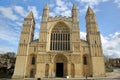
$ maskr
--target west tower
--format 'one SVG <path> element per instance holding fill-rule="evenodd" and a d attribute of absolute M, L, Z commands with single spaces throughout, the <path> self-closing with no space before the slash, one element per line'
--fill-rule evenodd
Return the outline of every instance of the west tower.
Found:
<path fill-rule="evenodd" d="M 33 40 L 34 34 L 34 28 L 35 24 L 34 17 L 32 12 L 31 11 L 25 19 L 24 17 L 24 20 L 23 27 L 21 32 L 19 44 L 18 48 L 18 52 L 16 62 L 16 64 L 13 77 L 15 78 L 19 77 L 17 78 L 21 77 L 23 77 L 21 78 L 25 77 L 26 69 L 28 58 L 29 46 L 30 42 L 34 41 Z"/>
<path fill-rule="evenodd" d="M 100 32 L 98 31 L 98 27 L 96 19 L 96 16 L 92 9 L 89 7 L 88 7 L 86 15 L 86 30 L 87 36 L 86 37 L 88 42 L 90 53 L 91 61 L 92 75 L 93 76 L 100 76 L 98 75 L 103 76 L 105 75 L 105 73 L 104 58 L 102 50 L 102 45 L 100 36 Z"/>

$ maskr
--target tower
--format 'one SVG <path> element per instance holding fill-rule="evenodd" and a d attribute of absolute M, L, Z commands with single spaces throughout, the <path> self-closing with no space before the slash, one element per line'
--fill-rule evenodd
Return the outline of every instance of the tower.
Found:
<path fill-rule="evenodd" d="M 80 40 L 79 42 L 80 37 L 79 26 L 78 14 L 78 10 L 75 4 L 73 4 L 72 11 L 72 33 L 71 38 L 72 46 L 73 46 L 71 50 L 77 52 L 81 51 L 80 50 Z"/>
<path fill-rule="evenodd" d="M 24 19 L 23 27 L 21 33 L 19 44 L 18 48 L 18 52 L 16 60 L 15 68 L 13 78 L 21 77 L 25 77 L 26 68 L 27 64 L 27 60 L 29 47 L 29 43 L 33 41 L 34 33 L 34 28 L 35 24 L 34 17 L 32 12 L 30 12 L 28 16 Z"/>
<path fill-rule="evenodd" d="M 48 24 L 47 20 L 48 22 L 49 13 L 49 9 L 48 4 L 46 4 L 43 10 L 42 18 L 40 31 L 39 36 L 39 46 L 38 51 L 41 52 L 45 52 L 46 51 L 47 41 L 47 22 Z M 42 43 L 42 44 L 41 45 L 41 43 Z M 43 43 L 44 43 L 44 44 L 43 45 Z"/>
<path fill-rule="evenodd" d="M 89 7 L 88 7 L 86 15 L 86 28 L 87 36 L 86 36 L 88 43 L 90 51 L 91 60 L 92 66 L 91 64 L 92 71 L 92 75 L 95 76 L 105 76 L 105 69 L 104 62 L 104 58 L 102 50 L 102 46 L 100 36 L 100 32 L 98 31 L 98 27 L 96 19 L 96 16 L 92 9 Z"/>

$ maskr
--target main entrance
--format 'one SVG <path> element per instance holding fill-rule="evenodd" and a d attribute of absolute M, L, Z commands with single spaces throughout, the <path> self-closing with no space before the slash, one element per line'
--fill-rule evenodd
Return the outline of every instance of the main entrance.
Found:
<path fill-rule="evenodd" d="M 65 55 L 61 54 L 57 54 L 54 59 L 54 67 L 55 77 L 64 77 L 68 75 L 67 66 L 68 60 L 67 62 L 67 57 Z"/>
<path fill-rule="evenodd" d="M 56 77 L 63 77 L 64 69 L 63 71 L 64 65 L 63 63 L 56 63 Z"/>

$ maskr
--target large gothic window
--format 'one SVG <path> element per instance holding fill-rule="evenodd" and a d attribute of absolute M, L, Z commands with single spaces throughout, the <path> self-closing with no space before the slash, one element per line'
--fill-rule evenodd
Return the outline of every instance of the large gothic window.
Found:
<path fill-rule="evenodd" d="M 52 30 L 51 35 L 50 48 L 50 50 L 54 50 L 63 51 L 69 51 L 70 49 L 70 31 L 68 27 L 64 25 L 63 24 L 63 23 L 56 25 Z"/>

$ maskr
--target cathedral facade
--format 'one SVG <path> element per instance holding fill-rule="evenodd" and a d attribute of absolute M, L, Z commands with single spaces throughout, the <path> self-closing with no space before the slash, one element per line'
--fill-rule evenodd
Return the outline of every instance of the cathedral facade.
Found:
<path fill-rule="evenodd" d="M 78 10 L 75 4 L 74 3 L 71 12 L 72 13 L 71 17 L 65 17 L 61 16 L 51 17 L 49 15 L 49 9 L 48 4 L 46 4 L 43 10 L 42 18 L 40 28 L 39 39 L 33 39 L 34 35 L 35 23 L 33 14 L 31 11 L 29 14 L 24 20 L 23 27 L 21 33 L 16 60 L 15 68 L 13 76 L 13 78 L 31 78 L 50 77 L 67 77 L 65 76 L 74 77 L 83 77 L 87 75 L 88 76 L 98 77 L 105 76 L 105 71 L 104 58 L 101 41 L 100 32 L 98 31 L 98 27 L 96 19 L 96 15 L 90 7 L 88 7 L 86 14 L 86 40 L 84 40 L 80 39 L 80 33 L 78 15 Z"/>

